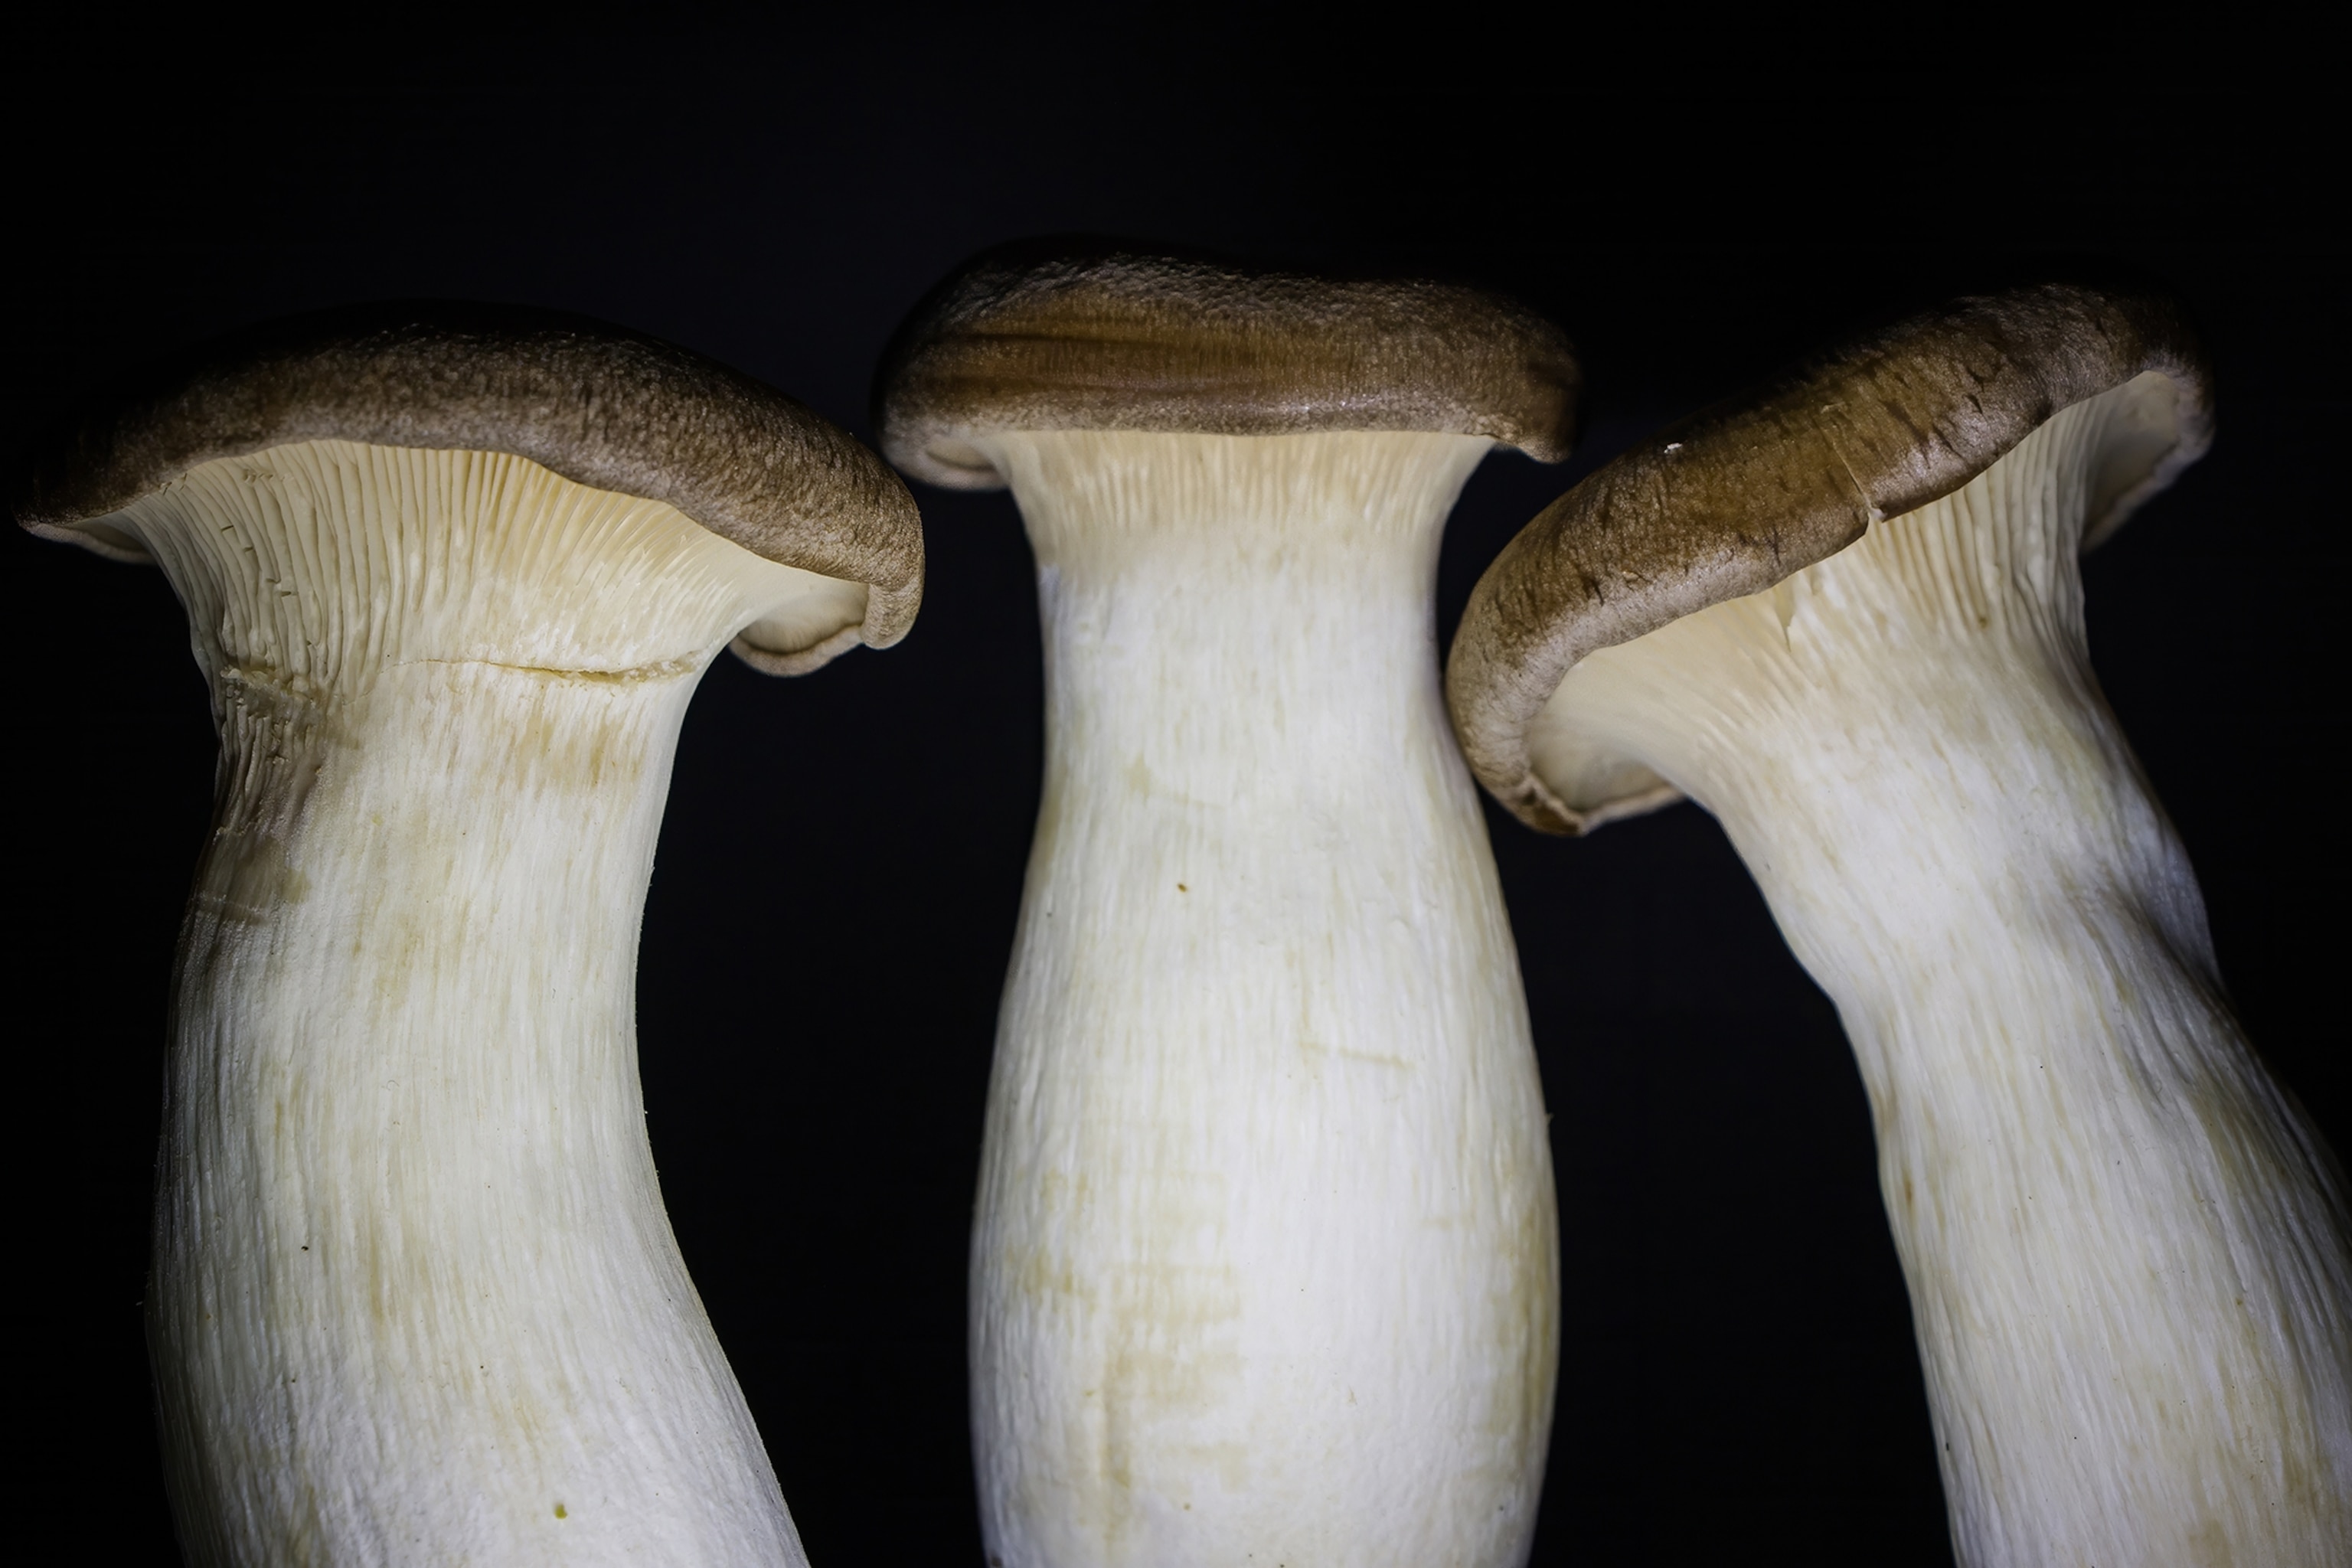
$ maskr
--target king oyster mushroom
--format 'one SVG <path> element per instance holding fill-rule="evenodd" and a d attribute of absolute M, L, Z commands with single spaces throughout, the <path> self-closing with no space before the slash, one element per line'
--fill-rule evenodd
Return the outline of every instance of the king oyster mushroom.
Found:
<path fill-rule="evenodd" d="M 1015 1568 L 1206 1563 L 1512 1564 L 1527 1552 L 1546 1449 L 1557 1352 L 1557 1235 L 1546 1127 L 1515 954 L 1473 788 L 1447 734 L 1434 658 L 1433 585 L 1441 527 L 1470 471 L 1499 442 L 1552 461 L 1566 452 L 1577 372 L 1557 329 L 1491 296 L 1424 282 L 1336 282 L 1138 254 L 985 258 L 948 281 L 906 327 L 880 386 L 885 452 L 915 477 L 957 488 L 1012 487 L 1037 555 L 1047 684 L 1046 777 L 992 1081 L 973 1248 L 971 1347 L 981 1501 L 991 1560 Z"/>
<path fill-rule="evenodd" d="M 1687 794 L 1717 816 L 1759 881 L 1792 949 L 1839 1006 L 1874 1109 L 1885 1205 L 1909 1284 L 1958 1557 L 1970 1565 L 2352 1563 L 2352 1252 L 2337 1166 L 2250 1048 L 2224 998 L 2190 865 L 2099 691 L 2087 656 L 2077 559 L 2204 451 L 2210 435 L 2209 372 L 2177 308 L 2148 296 L 2045 286 L 1958 302 L 1853 345 L 1780 384 L 1677 425 L 1593 474 L 1529 525 L 1481 579 L 1455 641 L 1448 687 L 1458 731 L 1479 778 L 1531 826 L 1572 833 Z"/>
<path fill-rule="evenodd" d="M 731 637 L 753 662 L 790 670 L 903 635 L 920 599 L 920 524 L 902 484 L 871 454 L 787 397 L 691 353 L 576 318 L 434 303 L 306 318 L 245 335 L 94 411 L 39 458 L 16 514 L 33 531 L 163 567 L 184 603 L 221 733 L 217 812 L 180 941 L 148 1312 L 167 1473 L 185 1546 L 201 1563 L 801 1563 L 803 1553 L 760 1438 L 684 1268 L 659 1198 L 635 1064 L 634 951 L 677 731 L 701 671 Z"/>

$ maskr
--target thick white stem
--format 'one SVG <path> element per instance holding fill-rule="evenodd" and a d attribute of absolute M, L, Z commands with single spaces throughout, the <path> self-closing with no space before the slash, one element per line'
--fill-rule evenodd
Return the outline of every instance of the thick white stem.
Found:
<path fill-rule="evenodd" d="M 1557 1227 L 1546 1129 L 1514 949 L 1470 782 L 1453 748 L 1437 686 L 1432 600 L 1439 530 L 1486 441 L 1462 437 L 1337 434 L 1264 437 L 1085 433 L 999 436 L 983 444 L 1021 505 L 1038 558 L 1049 691 L 1046 780 L 992 1086 L 974 1249 L 972 1357 L 982 1505 L 992 1561 L 1011 1568 L 1222 1563 L 1515 1564 L 1528 1551 L 1549 1426 L 1557 1336 Z"/>
<path fill-rule="evenodd" d="M 763 1449 L 676 1248 L 651 1162 L 634 1057 L 635 945 L 677 730 L 698 673 L 733 632 L 792 595 L 803 577 L 723 542 L 665 506 L 573 486 L 518 458 L 319 442 L 207 465 L 125 515 L 182 595 L 221 725 L 220 803 L 182 938 L 149 1310 L 168 1468 L 186 1543 L 198 1561 L 224 1563 L 801 1563 L 802 1553 Z"/>
<path fill-rule="evenodd" d="M 1572 776 L 1571 748 L 1597 744 L 1644 762 L 1716 812 L 1762 887 L 1794 951 L 1838 1005 L 1874 1104 L 1887 1211 L 1908 1279 L 1958 1554 L 1972 1568 L 2060 1563 L 2333 1565 L 2352 1560 L 2352 1267 L 2334 1165 L 2254 1058 L 2223 1001 L 2193 874 L 2095 684 L 2085 652 L 2075 553 L 2096 451 L 2146 416 L 2166 384 L 2152 377 L 2063 412 L 1962 491 L 1896 521 L 1770 593 L 1721 605 L 1579 666 L 1538 724 L 1538 760 Z"/>

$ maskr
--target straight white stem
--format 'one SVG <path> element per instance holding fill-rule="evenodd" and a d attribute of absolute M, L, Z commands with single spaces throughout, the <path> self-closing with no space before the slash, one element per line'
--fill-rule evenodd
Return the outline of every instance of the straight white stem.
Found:
<path fill-rule="evenodd" d="M 2334 1163 L 2255 1058 L 2223 1000 L 2193 873 L 2095 686 L 2084 647 L 2075 543 L 2105 422 L 2132 417 L 2140 385 L 2066 410 L 1972 484 L 1763 595 L 1721 605 L 1579 666 L 1538 723 L 1538 750 L 1596 742 L 1644 762 L 1714 811 L 1759 882 L 1792 949 L 1839 1006 L 1874 1109 L 1886 1208 L 1908 1279 L 1958 1556 L 1973 1568 L 2058 1564 L 2331 1564 L 2352 1562 L 2352 1268 Z"/>
<path fill-rule="evenodd" d="M 718 648 L 805 576 L 761 561 L 660 505 L 573 486 L 520 458 L 319 442 L 208 465 L 126 515 L 182 595 L 221 726 L 220 803 L 181 942 L 149 1309 L 168 1470 L 186 1545 L 213 1563 L 797 1564 L 804 1561 L 764 1451 L 683 1265 L 659 1199 L 635 1061 L 635 942 L 677 731 L 698 674 Z"/>
<path fill-rule="evenodd" d="M 1039 560 L 1048 692 L 1046 780 L 992 1085 L 973 1261 L 972 1366 L 982 1515 L 992 1562 L 1013 1568 L 1222 1563 L 1515 1564 L 1528 1551 L 1549 1426 L 1557 1336 L 1556 1219 L 1546 1129 L 1515 953 L 1471 784 L 1452 744 L 1438 689 L 1432 601 L 1439 530 L 1486 441 L 1464 437 L 1342 434 L 1261 437 L 1086 433 L 1002 436 L 983 444 L 1020 503 Z"/>

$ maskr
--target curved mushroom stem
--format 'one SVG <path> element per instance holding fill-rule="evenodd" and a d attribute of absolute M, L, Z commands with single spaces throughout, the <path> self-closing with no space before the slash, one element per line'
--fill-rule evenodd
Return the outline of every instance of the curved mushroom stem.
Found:
<path fill-rule="evenodd" d="M 1436 681 L 1432 602 L 1440 527 L 1487 440 L 1444 435 L 1016 434 L 979 443 L 1013 488 L 1037 552 L 1046 649 L 1048 748 L 1045 790 L 992 1078 L 974 1246 L 971 1345 L 982 1518 L 992 1561 L 1030 1568 L 1220 1563 L 1500 1565 L 1523 1561 L 1531 1534 L 1550 1415 L 1557 1333 L 1557 1233 L 1545 1123 L 1514 949 L 1471 784 L 1452 745 Z"/>
<path fill-rule="evenodd" d="M 1886 1208 L 1908 1279 L 1958 1555 L 1974 1568 L 2067 1563 L 2324 1564 L 2352 1559 L 2352 1266 L 2340 1182 L 2326 1152 L 2253 1056 L 2224 1002 L 2192 870 L 2096 688 L 2086 654 L 2076 556 L 2097 451 L 2130 436 L 2170 384 L 2152 374 L 2060 413 L 1966 488 L 1896 521 L 1771 591 L 1717 605 L 1574 668 L 1531 734 L 1539 765 L 1573 777 L 1576 735 L 1645 763 L 1714 811 L 1761 885 L 1793 950 L 1839 1005 L 1874 1105 Z"/>
<path fill-rule="evenodd" d="M 168 1471 L 186 1547 L 199 1563 L 802 1563 L 804 1560 L 762 1446 L 689 1280 L 664 1213 L 643 1120 L 633 1027 L 635 944 L 678 727 L 700 670 L 732 635 L 802 589 L 809 577 L 722 541 L 665 505 L 577 486 L 513 456 L 312 442 L 207 464 L 110 520 L 136 532 L 184 601 L 222 733 L 217 815 L 182 937 L 148 1310 Z"/>

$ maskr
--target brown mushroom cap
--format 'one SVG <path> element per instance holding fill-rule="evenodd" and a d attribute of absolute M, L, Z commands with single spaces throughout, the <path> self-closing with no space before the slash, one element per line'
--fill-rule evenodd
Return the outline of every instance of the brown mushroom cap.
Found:
<path fill-rule="evenodd" d="M 420 300 L 333 310 L 271 322 L 210 345 L 92 406 L 35 456 L 13 504 L 22 527 L 122 560 L 146 560 L 135 538 L 100 521 L 205 462 L 298 442 L 333 439 L 401 447 L 507 452 L 578 483 L 667 503 L 711 531 L 772 561 L 868 586 L 866 616 L 852 639 L 884 647 L 903 637 L 920 603 L 924 557 L 919 515 L 902 480 L 858 442 L 783 394 L 702 356 L 591 319 L 514 307 Z M 752 654 L 755 662 L 782 670 L 809 667 L 809 656 Z"/>
<path fill-rule="evenodd" d="M 908 320 L 877 383 L 883 452 L 905 472 L 943 488 L 995 489 L 1003 482 L 971 441 L 1003 430 L 1111 430 L 1268 435 L 1318 431 L 1412 431 L 1484 436 L 1549 462 L 1567 456 L 1580 377 L 1570 342 L 1555 325 L 1511 301 L 1474 289 L 1423 280 L 1340 280 L 1093 247 L 1033 258 L 994 252 L 952 274 Z"/>
<path fill-rule="evenodd" d="M 2051 285 L 1958 300 L 1848 346 L 1760 392 L 1706 409 L 1658 434 L 1588 477 L 1523 529 L 1480 578 L 1454 642 L 1447 676 L 1449 704 L 1466 756 L 1485 786 L 1523 820 L 1545 832 L 1580 832 L 1587 820 L 1535 774 L 1527 729 L 1579 659 L 1717 603 L 1759 592 L 1843 550 L 1875 521 L 1906 513 L 1963 487 L 2059 410 L 2153 372 L 2174 383 L 2177 401 L 2167 438 L 2118 444 L 2094 483 L 2083 548 L 2095 545 L 2206 450 L 2211 439 L 2210 374 L 2192 331 L 2173 301 L 2151 295 Z"/>

